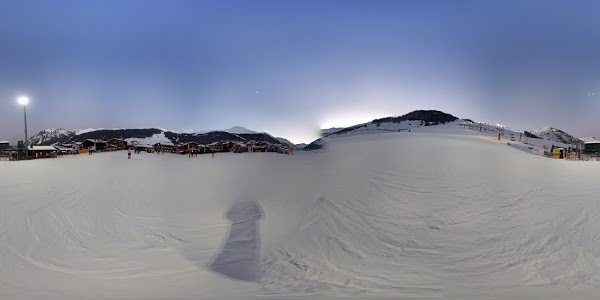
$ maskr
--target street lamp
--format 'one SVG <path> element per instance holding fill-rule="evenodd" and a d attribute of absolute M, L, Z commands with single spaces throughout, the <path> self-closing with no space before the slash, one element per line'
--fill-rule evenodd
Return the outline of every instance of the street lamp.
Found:
<path fill-rule="evenodd" d="M 24 144 L 25 148 L 26 159 L 28 159 L 28 155 L 27 138 L 27 124 L 26 111 L 26 107 L 29 102 L 29 98 L 25 96 L 22 96 L 18 98 L 17 101 L 19 104 L 23 105 L 24 110 L 24 114 L 25 134 L 25 140 Z"/>

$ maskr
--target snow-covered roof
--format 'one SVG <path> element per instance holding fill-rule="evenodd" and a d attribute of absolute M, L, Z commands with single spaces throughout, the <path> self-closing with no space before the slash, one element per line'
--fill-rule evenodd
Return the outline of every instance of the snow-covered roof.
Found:
<path fill-rule="evenodd" d="M 599 142 L 600 140 L 599 140 L 592 136 L 588 137 L 584 137 L 580 138 L 579 139 L 585 142 Z"/>
<path fill-rule="evenodd" d="M 0 144 L 7 144 L 10 142 L 8 141 L 0 141 Z"/>
<path fill-rule="evenodd" d="M 97 139 L 87 139 L 87 141 L 90 141 L 94 143 L 107 143 L 106 141 Z"/>
<path fill-rule="evenodd" d="M 27 148 L 31 151 L 33 150 L 36 151 L 56 151 L 57 149 L 53 146 L 31 146 Z"/>

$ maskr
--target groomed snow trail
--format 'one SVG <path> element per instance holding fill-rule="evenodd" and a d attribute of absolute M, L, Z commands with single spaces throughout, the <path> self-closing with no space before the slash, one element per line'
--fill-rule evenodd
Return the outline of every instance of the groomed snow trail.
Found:
<path fill-rule="evenodd" d="M 547 297 L 593 299 L 600 289 L 600 163 L 551 160 L 521 152 L 496 141 L 458 130 L 442 133 L 405 132 L 351 137 L 330 142 L 327 149 L 316 152 L 298 152 L 293 157 L 268 153 L 200 155 L 197 159 L 174 155 L 139 154 L 127 161 L 125 152 L 103 153 L 66 158 L 0 164 L 0 299 L 98 299 L 333 298 L 341 296 L 361 298 L 534 299 Z"/>

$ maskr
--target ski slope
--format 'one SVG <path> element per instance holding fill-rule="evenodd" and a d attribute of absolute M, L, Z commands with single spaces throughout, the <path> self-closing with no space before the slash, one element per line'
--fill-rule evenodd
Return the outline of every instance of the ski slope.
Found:
<path fill-rule="evenodd" d="M 194 159 L 179 155 L 136 154 L 128 161 L 126 152 L 101 153 L 35 161 L 0 163 L 0 299 L 248 299 L 431 298 L 458 299 L 596 299 L 600 288 L 600 163 L 554 160 L 528 154 L 476 132 L 447 126 L 433 126 L 412 131 L 358 136 L 329 140 L 327 149 L 314 152 L 298 152 L 292 156 L 264 153 L 201 155 Z"/>

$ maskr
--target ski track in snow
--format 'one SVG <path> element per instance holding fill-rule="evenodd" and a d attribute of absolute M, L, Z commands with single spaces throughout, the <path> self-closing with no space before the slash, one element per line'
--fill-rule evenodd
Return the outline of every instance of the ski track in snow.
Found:
<path fill-rule="evenodd" d="M 600 207 L 598 203 L 600 164 L 552 160 L 514 150 L 504 143 L 460 129 L 431 127 L 408 132 L 367 135 L 330 141 L 327 149 L 288 156 L 269 153 L 200 155 L 197 159 L 176 155 L 136 154 L 128 161 L 125 152 L 102 153 L 33 161 L 0 164 L 3 178 L 0 182 L 0 295 L 2 299 L 134 299 L 263 298 L 273 299 L 355 297 L 478 299 L 528 298 L 571 298 L 594 299 L 600 288 Z M 242 276 L 231 274 L 232 266 L 244 268 Z"/>

